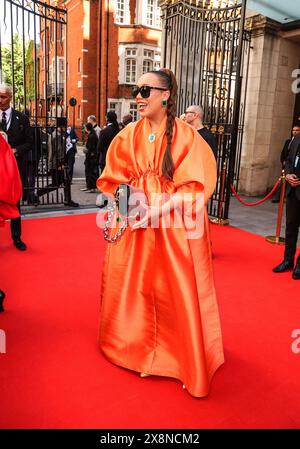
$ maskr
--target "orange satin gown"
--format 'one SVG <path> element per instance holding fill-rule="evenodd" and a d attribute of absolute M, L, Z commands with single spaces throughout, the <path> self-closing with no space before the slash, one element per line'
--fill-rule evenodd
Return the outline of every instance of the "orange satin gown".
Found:
<path fill-rule="evenodd" d="M 173 377 L 181 380 L 191 395 L 201 397 L 208 395 L 211 378 L 218 367 L 224 362 L 222 338 L 214 285 L 208 217 L 205 209 L 205 231 L 201 238 L 186 240 L 184 228 L 149 228 L 132 231 L 128 227 L 117 243 L 107 245 L 102 275 L 100 331 L 99 335 L 100 347 L 107 358 L 115 364 L 134 371 L 156 375 Z M 216 165 L 214 156 L 209 146 L 193 128 L 179 119 L 175 119 L 172 147 L 172 155 L 175 167 L 173 182 L 164 178 L 161 170 L 164 152 L 167 144 L 165 135 L 166 119 L 162 122 L 154 142 L 150 143 L 148 139 L 151 130 L 148 118 L 144 118 L 128 126 L 116 136 L 108 150 L 105 169 L 96 184 L 102 192 L 113 193 L 121 182 L 143 189 L 148 198 L 152 192 L 204 192 L 207 199 L 212 195 L 216 181 Z"/>

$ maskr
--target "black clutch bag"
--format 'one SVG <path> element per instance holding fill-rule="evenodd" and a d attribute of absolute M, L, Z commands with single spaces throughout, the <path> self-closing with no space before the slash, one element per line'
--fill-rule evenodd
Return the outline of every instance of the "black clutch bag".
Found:
<path fill-rule="evenodd" d="M 120 184 L 117 188 L 114 194 L 114 200 L 108 203 L 107 208 L 107 217 L 104 228 L 104 239 L 110 243 L 116 242 L 122 236 L 129 224 L 129 217 L 137 220 L 143 217 L 145 210 L 140 208 L 141 204 L 146 205 L 147 203 L 147 199 L 143 190 L 127 184 Z M 111 235 L 110 228 L 114 217 L 116 217 L 116 222 L 120 225 L 118 231 L 113 235 Z"/>

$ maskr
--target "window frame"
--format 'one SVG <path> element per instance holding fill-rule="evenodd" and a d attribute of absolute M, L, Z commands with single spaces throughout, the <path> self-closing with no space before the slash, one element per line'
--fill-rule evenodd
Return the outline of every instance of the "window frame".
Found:
<path fill-rule="evenodd" d="M 126 57 L 125 60 L 125 84 L 135 84 L 137 79 L 137 59 L 132 57 Z M 130 69 L 129 81 L 127 76 L 128 74 L 128 70 L 127 65 L 129 61 L 130 63 Z M 134 63 L 134 80 L 133 77 L 133 71 L 132 66 Z"/>

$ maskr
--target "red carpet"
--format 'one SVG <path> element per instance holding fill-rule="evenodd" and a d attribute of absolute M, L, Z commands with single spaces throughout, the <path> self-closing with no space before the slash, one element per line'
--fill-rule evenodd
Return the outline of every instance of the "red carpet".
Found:
<path fill-rule="evenodd" d="M 99 311 L 100 275 L 104 246 L 101 231 L 96 228 L 94 214 L 59 218 L 37 219 L 24 221 L 24 239 L 30 249 L 24 253 L 18 252 L 11 244 L 8 225 L 0 231 L 0 246 L 1 262 L 0 287 L 7 292 L 6 312 L 0 315 L 0 328 L 7 333 L 7 353 L 0 355 L 0 428 L 8 428 L 206 428 L 297 428 L 300 424 L 300 355 L 292 352 L 292 330 L 300 328 L 300 282 L 291 280 L 291 274 L 274 275 L 270 269 L 282 258 L 282 248 L 265 243 L 264 238 L 228 227 L 213 227 L 213 246 L 217 289 L 224 340 L 226 362 L 215 375 L 209 398 L 195 399 L 182 389 L 179 381 L 153 377 L 142 379 L 135 373 L 116 367 L 104 359 L 97 346 Z"/>

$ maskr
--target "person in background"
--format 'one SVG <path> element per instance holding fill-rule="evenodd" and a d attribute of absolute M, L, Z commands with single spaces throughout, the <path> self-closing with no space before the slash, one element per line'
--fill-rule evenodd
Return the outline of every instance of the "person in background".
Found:
<path fill-rule="evenodd" d="M 26 180 L 28 188 L 26 198 L 28 204 L 32 204 L 36 206 L 39 204 L 39 199 L 36 193 L 36 181 L 38 174 L 38 167 L 41 156 L 41 134 L 42 132 L 41 127 L 32 117 L 30 120 L 31 130 L 32 128 L 33 145 L 31 151 L 27 155 L 27 165 L 26 174 L 27 178 Z"/>
<path fill-rule="evenodd" d="M 272 270 L 276 273 L 280 273 L 293 270 L 292 277 L 295 280 L 300 280 L 300 254 L 298 257 L 295 264 L 295 258 L 297 250 L 297 245 L 300 223 L 300 133 L 293 140 L 291 144 L 285 164 L 285 169 L 287 185 L 286 194 L 286 224 L 285 243 L 284 260 Z"/>
<path fill-rule="evenodd" d="M 68 126 L 66 132 L 66 156 L 67 172 L 70 184 L 71 183 L 72 183 L 74 164 L 75 164 L 75 156 L 77 152 L 77 147 L 76 145 L 79 139 L 74 128 L 70 126 Z"/>
<path fill-rule="evenodd" d="M 87 120 L 88 123 L 91 123 L 96 133 L 98 140 L 99 138 L 99 137 L 101 129 L 98 125 L 97 122 L 96 116 L 94 115 L 90 115 Z"/>
<path fill-rule="evenodd" d="M 194 105 L 189 106 L 185 112 L 185 121 L 196 129 L 202 138 L 208 143 L 212 150 L 216 159 L 217 159 L 218 150 L 217 143 L 216 139 L 213 133 L 203 125 L 203 121 L 204 113 L 202 106 Z"/>
<path fill-rule="evenodd" d="M 8 142 L 12 149 L 16 159 L 21 179 L 25 181 L 27 153 L 33 148 L 33 140 L 32 131 L 28 117 L 24 114 L 14 109 L 10 105 L 12 98 L 12 87 L 1 83 L 0 88 L 0 127 L 7 137 Z M 21 225 L 21 218 L 20 214 L 15 218 L 11 219 L 11 233 L 13 242 L 16 248 L 21 251 L 25 251 L 27 248 L 25 243 L 21 239 L 22 228 Z M 20 202 L 18 206 L 20 213 Z"/>
<path fill-rule="evenodd" d="M 131 114 L 126 114 L 128 115 L 124 115 L 122 121 L 119 125 L 120 130 L 123 129 L 129 124 L 133 121 L 133 118 Z"/>
<path fill-rule="evenodd" d="M 281 152 L 280 159 L 282 170 L 285 168 L 286 159 L 287 160 L 291 145 L 295 137 L 299 134 L 300 134 L 300 122 L 294 125 L 291 132 L 291 137 L 285 141 L 285 143 Z M 272 201 L 272 203 L 279 203 L 280 201 L 280 197 L 281 189 L 277 188 L 275 197 Z"/>
<path fill-rule="evenodd" d="M 99 165 L 102 173 L 103 169 L 104 170 L 106 162 L 106 157 L 107 151 L 111 143 L 114 138 L 120 131 L 116 113 L 113 111 L 108 111 L 106 115 L 106 120 L 107 126 L 101 130 L 98 143 Z"/>
<path fill-rule="evenodd" d="M 97 193 L 96 186 L 96 182 L 99 175 L 99 157 L 97 148 L 98 140 L 97 135 L 93 126 L 89 121 L 85 126 L 85 130 L 88 136 L 86 144 L 86 148 L 83 150 L 86 155 L 84 165 L 85 163 L 86 187 L 85 192 L 90 193 Z"/>

